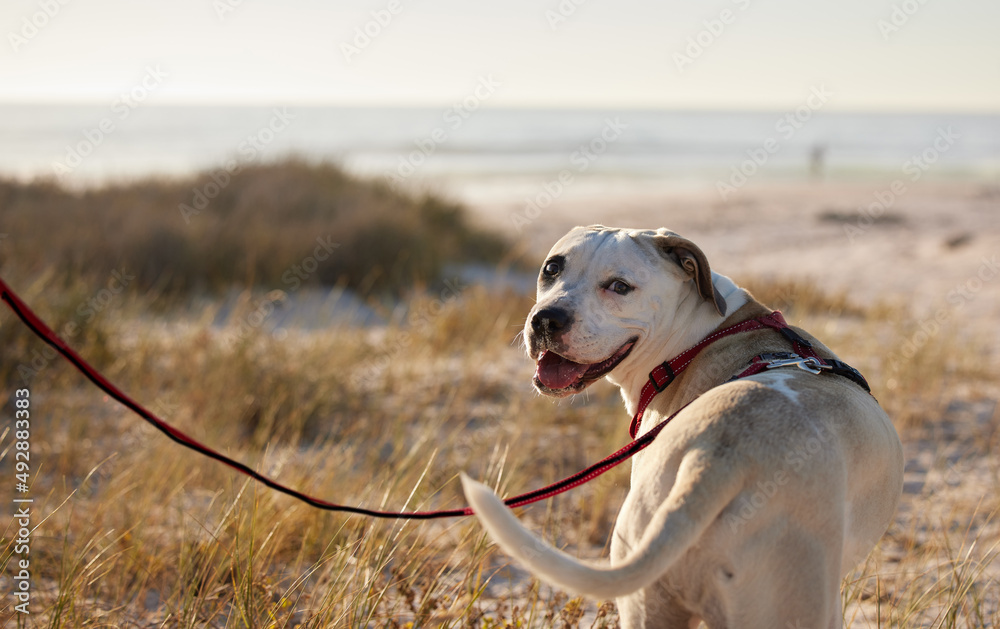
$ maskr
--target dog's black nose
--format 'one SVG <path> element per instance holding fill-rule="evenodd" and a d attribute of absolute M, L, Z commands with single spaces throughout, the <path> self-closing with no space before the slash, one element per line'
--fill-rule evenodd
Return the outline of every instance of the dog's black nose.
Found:
<path fill-rule="evenodd" d="M 533 331 L 537 333 L 557 333 L 568 327 L 572 321 L 570 314 L 564 309 L 552 307 L 540 310 L 531 318 L 531 326 Z"/>

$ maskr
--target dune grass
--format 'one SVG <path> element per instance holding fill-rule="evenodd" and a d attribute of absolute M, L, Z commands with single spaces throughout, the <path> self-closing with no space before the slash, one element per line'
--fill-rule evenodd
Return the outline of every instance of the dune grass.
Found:
<path fill-rule="evenodd" d="M 70 281 L 78 276 L 103 283 L 114 272 L 135 276 L 133 290 L 155 291 L 167 297 L 226 290 L 234 284 L 287 289 L 301 285 L 343 285 L 363 294 L 388 293 L 397 295 L 436 279 L 447 262 L 475 261 L 496 264 L 507 252 L 503 240 L 468 223 L 463 207 L 436 196 L 404 194 L 380 182 L 353 178 L 334 165 L 291 159 L 277 163 L 247 166 L 222 180 L 214 170 L 176 181 L 151 179 L 73 191 L 48 180 L 27 183 L 0 179 L 0 233 L 9 234 L 0 248 L 0 269 L 31 274 L 53 268 Z"/>

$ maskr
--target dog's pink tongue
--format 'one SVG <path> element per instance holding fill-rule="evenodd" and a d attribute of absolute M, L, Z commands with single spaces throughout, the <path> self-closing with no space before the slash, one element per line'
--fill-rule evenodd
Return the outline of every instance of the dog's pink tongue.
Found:
<path fill-rule="evenodd" d="M 570 361 L 550 351 L 544 351 L 537 364 L 536 375 L 543 385 L 554 390 L 564 389 L 576 383 L 587 370 L 589 366 Z"/>

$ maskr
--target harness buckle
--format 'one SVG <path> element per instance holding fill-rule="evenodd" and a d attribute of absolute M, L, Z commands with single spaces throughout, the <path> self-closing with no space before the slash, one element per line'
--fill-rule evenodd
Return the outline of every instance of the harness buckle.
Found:
<path fill-rule="evenodd" d="M 794 345 L 798 344 L 806 348 L 812 349 L 812 344 L 806 339 L 790 328 L 791 327 L 785 327 L 779 328 L 779 332 Z"/>
<path fill-rule="evenodd" d="M 823 371 L 833 370 L 833 367 L 825 364 L 815 357 L 808 357 L 804 358 L 799 356 L 795 356 L 797 357 L 772 361 L 766 365 L 766 369 L 770 369 L 791 366 L 796 366 L 801 369 L 815 375 L 819 374 Z"/>
<path fill-rule="evenodd" d="M 668 361 L 665 361 L 651 372 L 649 376 L 649 380 L 656 392 L 659 393 L 663 392 L 673 381 L 676 375 L 673 370 Z M 664 380 L 661 386 L 657 380 L 658 372 L 661 368 L 665 373 Z"/>

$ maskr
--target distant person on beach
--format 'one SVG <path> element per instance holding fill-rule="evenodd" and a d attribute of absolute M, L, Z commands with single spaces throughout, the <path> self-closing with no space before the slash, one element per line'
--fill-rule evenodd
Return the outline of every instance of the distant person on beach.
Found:
<path fill-rule="evenodd" d="M 810 174 L 813 179 L 822 179 L 823 175 L 826 146 L 818 144 L 813 146 L 810 152 L 809 166 Z"/>

